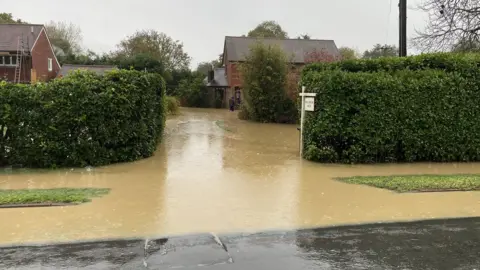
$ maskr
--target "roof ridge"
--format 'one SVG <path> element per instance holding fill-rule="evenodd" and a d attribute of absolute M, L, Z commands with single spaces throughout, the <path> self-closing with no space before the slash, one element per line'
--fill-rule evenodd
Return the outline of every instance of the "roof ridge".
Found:
<path fill-rule="evenodd" d="M 43 28 L 44 24 L 34 24 L 18 23 L 0 23 L 0 25 L 8 25 L 23 26 L 42 26 Z"/>
<path fill-rule="evenodd" d="M 248 39 L 258 39 L 277 40 L 289 40 L 308 41 L 335 41 L 332 39 L 309 39 L 291 38 L 285 38 L 267 37 L 252 37 L 234 36 L 225 36 L 225 40 L 227 38 Z"/>

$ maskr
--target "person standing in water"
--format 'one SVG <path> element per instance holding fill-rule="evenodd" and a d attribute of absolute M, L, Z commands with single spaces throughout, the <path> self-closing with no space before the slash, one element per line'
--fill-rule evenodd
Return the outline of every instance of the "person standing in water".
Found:
<path fill-rule="evenodd" d="M 235 103 L 234 97 L 231 97 L 230 102 L 229 100 L 230 111 L 234 112 L 232 111 L 234 111 Z"/>

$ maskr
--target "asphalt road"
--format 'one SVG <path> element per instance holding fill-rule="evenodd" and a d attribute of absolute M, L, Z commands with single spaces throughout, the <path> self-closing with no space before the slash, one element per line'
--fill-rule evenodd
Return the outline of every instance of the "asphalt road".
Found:
<path fill-rule="evenodd" d="M 146 240 L 142 239 L 118 240 L 37 246 L 0 247 L 0 269 L 193 269 L 246 269 L 250 270 L 263 269 L 382 269 L 420 269 L 424 270 L 433 269 L 480 270 L 480 218 L 436 220 L 409 223 L 379 224 L 325 228 L 284 232 L 273 232 L 253 234 L 216 236 L 212 234 Z"/>

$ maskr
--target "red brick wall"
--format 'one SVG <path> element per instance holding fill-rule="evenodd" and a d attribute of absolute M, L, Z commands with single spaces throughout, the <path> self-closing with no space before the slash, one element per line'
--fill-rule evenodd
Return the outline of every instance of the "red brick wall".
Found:
<path fill-rule="evenodd" d="M 29 59 L 24 59 L 22 62 L 22 70 L 20 74 L 21 78 L 20 79 L 21 82 L 30 82 L 30 77 L 31 73 L 30 68 L 31 70 L 31 60 Z M 0 79 L 3 79 L 5 76 L 7 79 L 7 81 L 13 81 L 15 76 L 15 66 L 8 66 L 10 67 L 4 66 L 0 66 Z M 10 52 L 13 53 L 17 53 L 15 52 Z"/>
<path fill-rule="evenodd" d="M 228 100 L 234 95 L 236 86 L 240 87 L 241 90 L 243 83 L 241 77 L 241 73 L 239 69 L 239 63 L 233 62 L 229 62 L 226 66 L 227 77 L 227 81 L 230 88 L 226 90 L 226 100 Z M 298 82 L 300 78 L 301 71 L 305 64 L 293 64 L 290 68 L 287 80 L 287 95 L 294 100 L 298 97 Z M 241 94 L 241 98 L 243 101 L 244 96 L 242 90 Z"/>
<path fill-rule="evenodd" d="M 239 64 L 234 62 L 230 62 L 229 64 L 228 62 L 227 73 L 227 77 L 229 86 L 232 87 L 238 86 L 241 87 L 242 85 L 241 76 L 239 68 Z"/>
<path fill-rule="evenodd" d="M 37 81 L 47 81 L 55 78 L 60 69 L 59 65 L 55 59 L 54 53 L 47 38 L 45 31 L 42 31 L 32 51 L 32 61 L 33 69 L 35 69 L 37 73 Z M 52 58 L 52 71 L 48 71 L 48 58 Z"/>

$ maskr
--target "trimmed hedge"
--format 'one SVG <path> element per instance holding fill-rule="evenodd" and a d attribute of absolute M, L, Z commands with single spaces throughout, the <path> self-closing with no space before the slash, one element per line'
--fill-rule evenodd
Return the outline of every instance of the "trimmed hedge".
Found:
<path fill-rule="evenodd" d="M 26 167 L 71 167 L 96 166 L 119 162 L 131 161 L 150 156 L 154 153 L 163 131 L 165 120 L 165 84 L 161 76 L 136 71 L 116 70 L 108 73 L 102 77 L 86 71 L 77 71 L 64 78 L 55 80 L 46 84 L 24 85 L 9 84 L 4 82 L 0 83 L 0 166 L 15 165 Z"/>
<path fill-rule="evenodd" d="M 337 69 L 317 72 L 309 65 L 310 72 L 303 72 L 302 82 L 310 92 L 317 92 L 315 113 L 307 113 L 305 125 L 304 142 L 304 158 L 311 160 L 325 162 L 364 163 L 378 162 L 449 161 L 480 161 L 480 69 L 466 68 L 469 72 L 449 72 L 440 69 L 426 69 L 368 72 L 347 72 Z M 461 59 L 456 56 L 459 63 L 470 63 L 468 59 Z M 383 65 L 386 60 L 382 58 L 377 65 Z M 405 61 L 410 58 L 403 58 L 392 62 Z"/>
<path fill-rule="evenodd" d="M 407 69 L 412 70 L 417 70 L 436 69 L 443 70 L 447 72 L 461 72 L 465 73 L 470 72 L 476 73 L 480 67 L 480 54 L 473 54 L 434 53 L 436 54 L 425 54 L 408 57 L 387 57 L 375 59 L 367 59 L 347 60 L 330 63 L 316 63 L 306 66 L 303 70 L 303 74 L 304 74 L 314 71 L 320 72 L 320 71 L 340 69 L 340 70 L 350 72 L 373 72 L 384 71 L 393 72 Z"/>

